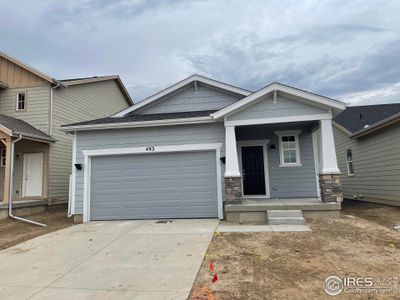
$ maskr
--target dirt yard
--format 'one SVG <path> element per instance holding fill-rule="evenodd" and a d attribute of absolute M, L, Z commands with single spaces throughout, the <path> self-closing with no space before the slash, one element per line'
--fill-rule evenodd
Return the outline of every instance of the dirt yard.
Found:
<path fill-rule="evenodd" d="M 322 289 L 323 282 L 327 276 L 335 275 L 342 277 L 347 276 L 389 278 L 400 276 L 400 232 L 393 229 L 393 224 L 400 224 L 399 208 L 377 205 L 367 210 L 365 204 L 346 202 L 340 219 L 314 220 L 306 221 L 313 231 L 296 233 L 222 233 L 214 236 L 195 282 L 190 299 L 333 299 L 379 299 L 383 297 L 344 293 L 338 296 L 328 296 Z M 210 269 L 211 260 L 220 279 L 214 283 L 210 282 L 214 273 Z M 392 294 L 384 299 L 400 299 Z M 400 293 L 400 284 L 396 290 Z"/>
<path fill-rule="evenodd" d="M 26 218 L 46 224 L 47 224 L 47 227 L 42 227 L 15 220 L 8 219 L 0 221 L 0 250 L 10 247 L 22 242 L 44 234 L 74 225 L 72 218 L 67 218 L 67 214 L 66 209 L 58 209 L 53 211 L 49 211 L 27 217 Z"/>

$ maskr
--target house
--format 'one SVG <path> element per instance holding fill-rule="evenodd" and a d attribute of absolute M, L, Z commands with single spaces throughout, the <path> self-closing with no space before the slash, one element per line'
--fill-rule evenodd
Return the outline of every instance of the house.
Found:
<path fill-rule="evenodd" d="M 334 119 L 334 132 L 337 155 L 337 160 L 342 174 L 341 178 L 343 186 L 343 194 L 345 198 L 378 203 L 400 206 L 400 112 L 400 103 L 395 103 L 391 104 L 370 105 L 362 106 L 353 106 L 349 107 Z"/>
<path fill-rule="evenodd" d="M 15 207 L 27 205 L 64 202 L 68 200 L 69 188 L 69 178 L 71 171 L 72 143 L 72 136 L 67 135 L 59 129 L 62 123 L 77 122 L 93 118 L 100 118 L 127 108 L 133 104 L 132 100 L 118 76 L 110 76 L 57 80 L 35 69 L 4 53 L 0 52 L 0 132 L 1 138 L 0 157 L 0 196 L 2 200 L 0 207 L 4 210 L 9 202 L 10 174 L 13 173 L 13 185 L 12 196 L 15 201 Z M 15 147 L 13 161 L 11 161 L 12 143 Z"/>
<path fill-rule="evenodd" d="M 197 75 L 193 75 L 110 117 L 65 125 L 62 129 L 74 135 L 72 206 L 72 210 L 77 221 L 124 219 L 181 218 L 225 218 L 230 222 L 265 221 L 267 209 L 303 210 L 309 215 L 328 214 L 337 215 L 342 201 L 339 172 L 337 164 L 331 119 L 345 108 L 345 103 L 275 82 L 255 92 Z"/>

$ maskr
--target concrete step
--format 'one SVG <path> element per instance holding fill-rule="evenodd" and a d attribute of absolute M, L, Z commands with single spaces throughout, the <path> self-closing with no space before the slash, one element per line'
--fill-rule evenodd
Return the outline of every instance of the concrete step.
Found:
<path fill-rule="evenodd" d="M 270 217 L 303 217 L 303 214 L 301 210 L 267 210 L 267 216 Z"/>
<path fill-rule="evenodd" d="M 305 222 L 302 211 L 298 210 L 267 210 L 267 223 L 270 225 L 305 225 Z"/>

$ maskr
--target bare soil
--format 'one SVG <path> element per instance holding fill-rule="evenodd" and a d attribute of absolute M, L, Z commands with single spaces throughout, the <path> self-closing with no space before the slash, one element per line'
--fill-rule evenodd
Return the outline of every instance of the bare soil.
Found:
<path fill-rule="evenodd" d="M 269 232 L 263 233 L 222 233 L 214 236 L 193 287 L 190 299 L 355 299 L 381 299 L 383 296 L 342 293 L 338 296 L 328 296 L 323 290 L 322 285 L 326 277 L 333 275 L 341 277 L 349 276 L 364 277 L 391 278 L 400 276 L 400 232 L 393 229 L 393 224 L 400 224 L 399 208 L 378 205 L 371 210 L 366 208 L 365 203 L 350 203 L 344 203 L 341 219 L 306 220 L 312 232 L 284 233 Z M 399 283 L 398 295 L 386 295 L 384 299 L 399 299 L 400 289 Z M 216 272 L 220 279 L 214 283 L 210 281 Z M 214 264 L 215 272 L 210 270 L 210 261 Z"/>
<path fill-rule="evenodd" d="M 42 227 L 16 220 L 11 219 L 7 219 L 0 221 L 0 250 L 2 250 L 20 243 L 38 236 L 64 228 L 74 225 L 73 218 L 68 218 L 66 209 L 57 209 L 25 217 L 25 218 L 46 224 L 48 227 Z"/>

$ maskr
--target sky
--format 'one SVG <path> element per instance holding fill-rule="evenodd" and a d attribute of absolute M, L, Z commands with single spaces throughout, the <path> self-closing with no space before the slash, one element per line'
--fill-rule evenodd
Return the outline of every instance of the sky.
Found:
<path fill-rule="evenodd" d="M 155 0 L 72 0 L 64 1 L 42 0 L 18 1 L 0 0 L 0 50 L 57 79 L 116 74 L 120 75 L 135 102 L 195 73 L 251 90 L 257 90 L 271 82 L 276 81 L 344 101 L 351 105 L 400 102 L 400 0 L 345 0 L 341 1 L 309 0 L 219 0 L 171 0 L 167 1 Z"/>

